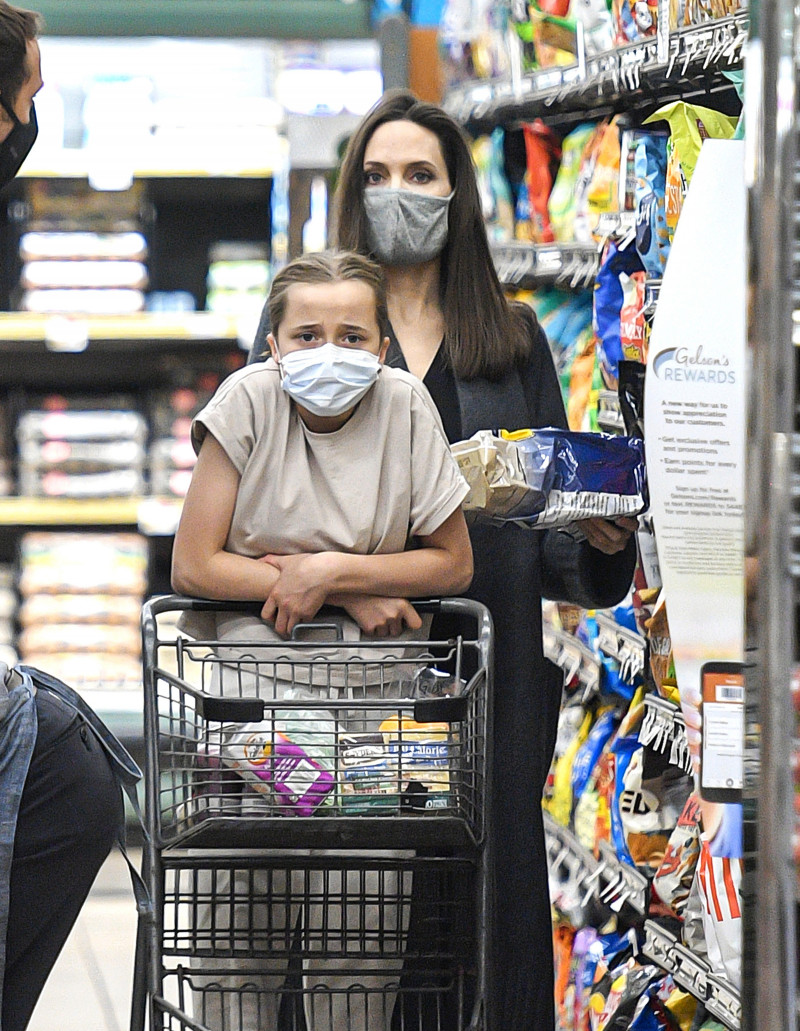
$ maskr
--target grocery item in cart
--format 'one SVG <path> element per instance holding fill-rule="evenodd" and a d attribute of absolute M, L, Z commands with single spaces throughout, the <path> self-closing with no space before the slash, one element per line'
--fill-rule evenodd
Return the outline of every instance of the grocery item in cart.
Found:
<path fill-rule="evenodd" d="M 309 817 L 322 803 L 329 801 L 335 785 L 334 764 L 336 724 L 331 714 L 318 709 L 276 710 L 263 721 L 240 725 L 223 733 L 221 755 L 223 762 L 239 772 L 257 793 L 268 795 L 279 811 Z M 297 697 L 298 692 L 290 688 L 285 697 Z"/>
<path fill-rule="evenodd" d="M 378 732 L 346 734 L 340 738 L 340 804 L 345 813 L 357 813 L 384 806 L 407 806 L 429 810 L 447 808 L 451 800 L 451 745 L 452 733 L 448 723 L 419 723 L 407 718 L 392 716 L 381 722 Z"/>
<path fill-rule="evenodd" d="M 567 527 L 576 521 L 598 516 L 606 518 L 638 515 L 646 511 L 649 501 L 642 441 L 632 438 L 545 428 L 495 435 L 490 431 L 480 431 L 467 440 L 452 444 L 452 451 L 471 490 L 463 503 L 464 510 L 498 522 L 516 522 L 527 527 Z"/>

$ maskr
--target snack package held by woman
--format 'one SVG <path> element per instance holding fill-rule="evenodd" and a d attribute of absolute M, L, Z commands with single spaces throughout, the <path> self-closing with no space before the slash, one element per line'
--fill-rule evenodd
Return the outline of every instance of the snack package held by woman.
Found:
<path fill-rule="evenodd" d="M 507 302 L 492 262 L 469 145 L 457 123 L 441 109 L 402 91 L 389 91 L 364 118 L 348 143 L 335 194 L 337 244 L 372 256 L 385 268 L 390 326 L 387 365 L 408 370 L 423 380 L 434 401 L 451 444 L 486 429 L 567 428 L 563 402 L 548 342 L 532 310 Z M 492 613 L 496 636 L 491 855 L 491 987 L 487 1009 L 491 1027 L 509 1031 L 554 1027 L 552 932 L 541 799 L 553 751 L 561 701 L 562 675 L 542 654 L 542 596 L 590 607 L 611 606 L 626 596 L 635 566 L 634 520 L 589 519 L 580 524 L 586 538 L 580 542 L 554 529 L 533 533 L 513 526 L 471 525 L 475 573 L 468 595 L 486 604 Z M 424 934 L 426 900 L 418 897 L 412 906 L 412 933 Z M 253 356 L 263 353 L 263 337 L 257 338 Z"/>

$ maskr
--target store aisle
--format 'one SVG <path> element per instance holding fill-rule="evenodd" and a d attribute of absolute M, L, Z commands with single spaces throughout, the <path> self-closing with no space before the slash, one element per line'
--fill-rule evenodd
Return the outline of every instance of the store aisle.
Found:
<path fill-rule="evenodd" d="M 101 870 L 78 920 L 53 970 L 29 1025 L 29 1031 L 124 1031 L 129 1027 L 130 1005 L 136 926 L 136 911 L 127 867 L 118 850 L 114 849 Z M 132 860 L 138 864 L 141 856 L 132 850 Z"/>

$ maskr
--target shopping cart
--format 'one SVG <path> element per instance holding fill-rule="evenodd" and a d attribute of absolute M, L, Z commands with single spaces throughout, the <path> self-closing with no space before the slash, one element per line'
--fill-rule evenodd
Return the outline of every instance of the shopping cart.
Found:
<path fill-rule="evenodd" d="M 209 619 L 243 612 L 257 616 L 260 607 L 167 596 L 150 600 L 143 609 L 147 831 L 143 870 L 154 900 L 153 916 L 139 921 L 131 1029 L 142 1031 L 148 1014 L 150 1031 L 421 1031 L 445 1026 L 471 1031 L 485 1027 L 487 921 L 486 863 L 493 634 L 488 610 L 467 599 L 414 602 L 419 612 L 439 614 L 459 630 L 440 640 L 345 642 L 335 618 L 297 627 L 290 642 L 189 638 L 175 627 L 180 615 Z"/>

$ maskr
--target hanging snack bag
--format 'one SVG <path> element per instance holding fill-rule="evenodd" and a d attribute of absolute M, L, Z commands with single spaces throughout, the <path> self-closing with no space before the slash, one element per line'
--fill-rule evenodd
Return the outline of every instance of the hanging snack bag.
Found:
<path fill-rule="evenodd" d="M 666 134 L 641 134 L 637 143 L 634 156 L 635 179 L 636 249 L 649 276 L 655 278 L 663 277 L 670 246 L 670 235 L 667 224 L 666 210 L 667 140 Z"/>
<path fill-rule="evenodd" d="M 586 340 L 582 349 L 576 353 L 571 366 L 567 401 L 567 417 L 570 430 L 577 432 L 584 430 L 595 374 L 597 368 L 596 339 L 593 333 L 590 338 Z"/>
<path fill-rule="evenodd" d="M 558 139 L 552 129 L 547 126 L 538 118 L 532 123 L 526 123 L 523 127 L 527 165 L 527 184 L 531 240 L 535 243 L 549 243 L 554 241 L 554 234 L 549 220 L 548 203 L 561 153 Z"/>
<path fill-rule="evenodd" d="M 585 712 L 579 727 L 566 744 L 557 759 L 554 767 L 552 796 L 546 807 L 555 821 L 563 826 L 568 826 L 573 808 L 572 783 L 572 770 L 575 757 L 580 747 L 588 736 L 593 720 L 591 713 Z M 579 707 L 574 707 L 580 711 Z"/>
<path fill-rule="evenodd" d="M 696 877 L 699 896 L 702 906 L 702 921 L 709 963 L 713 970 L 724 972 L 725 978 L 738 988 L 741 984 L 742 922 L 741 887 L 743 860 L 712 855 L 707 841 L 702 840 Z"/>
<path fill-rule="evenodd" d="M 620 721 L 621 716 L 619 710 L 615 707 L 606 707 L 599 711 L 591 731 L 576 753 L 572 768 L 572 794 L 574 803 L 579 801 L 589 782 L 590 778 L 600 754 L 614 733 Z"/>
<path fill-rule="evenodd" d="M 619 212 L 619 187 L 621 154 L 620 145 L 619 118 L 615 117 L 598 125 L 594 165 L 587 193 L 588 218 L 593 235 L 597 236 L 597 231 L 601 216 Z"/>
<path fill-rule="evenodd" d="M 575 240 L 575 219 L 579 201 L 578 180 L 585 154 L 596 129 L 595 123 L 582 123 L 563 138 L 561 148 L 562 152 L 561 161 L 549 199 L 548 206 L 549 217 L 555 240 L 562 243 L 569 243 Z"/>
<path fill-rule="evenodd" d="M 604 53 L 612 49 L 614 41 L 614 31 L 610 5 L 606 0 L 571 0 L 569 11 L 570 16 L 576 23 L 581 22 L 583 26 L 585 51 L 588 56 Z"/>
<path fill-rule="evenodd" d="M 682 920 L 695 874 L 700 853 L 700 812 L 698 798 L 693 794 L 688 798 L 674 830 L 670 836 L 666 851 L 653 880 L 653 889 L 659 899 L 669 907 L 678 919 Z"/>
<path fill-rule="evenodd" d="M 645 306 L 645 294 L 646 274 L 642 272 L 634 272 L 630 275 L 622 271 L 620 278 L 623 294 L 623 303 L 620 312 L 620 340 L 623 360 L 636 361 L 645 366 L 647 359 L 648 331 L 644 312 Z"/>
<path fill-rule="evenodd" d="M 597 344 L 598 359 L 603 379 L 608 389 L 618 389 L 618 362 L 624 358 L 620 333 L 620 317 L 624 299 L 620 273 L 630 274 L 643 271 L 642 263 L 634 247 L 620 248 L 614 241 L 607 244 L 595 282 L 593 323 Z"/>
<path fill-rule="evenodd" d="M 645 124 L 666 120 L 670 129 L 667 153 L 665 214 L 670 243 L 674 235 L 686 191 L 690 185 L 703 140 L 708 138 L 731 139 L 736 129 L 737 119 L 714 110 L 680 101 L 676 101 L 661 108 L 645 119 Z"/>

